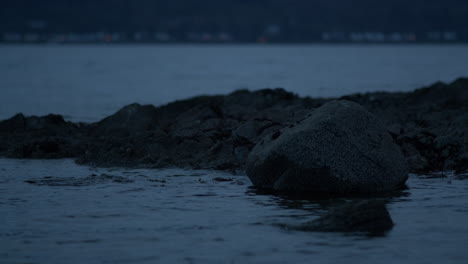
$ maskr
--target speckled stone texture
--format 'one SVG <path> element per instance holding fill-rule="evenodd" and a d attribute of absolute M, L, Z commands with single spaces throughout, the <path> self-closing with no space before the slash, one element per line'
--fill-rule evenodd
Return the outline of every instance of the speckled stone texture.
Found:
<path fill-rule="evenodd" d="M 294 193 L 307 193 L 312 195 L 329 194 L 362 194 L 391 191 L 401 188 L 407 180 L 408 168 L 404 157 L 399 148 L 379 120 L 360 105 L 350 101 L 340 100 L 327 103 L 311 113 L 308 117 L 294 127 L 284 129 L 279 133 L 266 137 L 257 144 L 249 155 L 247 163 L 247 174 L 256 187 Z"/>

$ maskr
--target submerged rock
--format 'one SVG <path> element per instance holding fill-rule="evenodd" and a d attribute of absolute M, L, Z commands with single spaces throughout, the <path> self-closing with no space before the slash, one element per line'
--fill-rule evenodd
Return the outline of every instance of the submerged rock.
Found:
<path fill-rule="evenodd" d="M 365 232 L 371 234 L 381 234 L 391 229 L 394 225 L 390 215 L 385 205 L 384 201 L 378 200 L 365 200 L 367 201 L 349 202 L 332 210 L 318 219 L 298 226 L 285 226 L 286 228 L 295 230 L 315 232 Z"/>
<path fill-rule="evenodd" d="M 400 150 L 386 130 L 376 118 L 362 107 L 355 103 L 343 100 L 328 103 L 312 112 L 310 116 L 293 128 L 283 130 L 278 137 L 267 137 L 254 148 L 249 156 L 247 164 L 247 174 L 256 187 L 269 189 L 284 192 L 315 194 L 355 194 L 381 192 L 394 190 L 399 188 L 406 182 L 408 173 L 406 162 Z"/>

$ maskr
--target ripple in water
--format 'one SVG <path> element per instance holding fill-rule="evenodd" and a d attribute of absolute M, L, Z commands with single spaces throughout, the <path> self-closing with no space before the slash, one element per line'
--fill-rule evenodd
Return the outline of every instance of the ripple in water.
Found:
<path fill-rule="evenodd" d="M 246 176 L 212 171 L 197 171 L 177 169 L 153 170 L 139 169 L 95 168 L 77 165 L 71 160 L 18 160 L 0 159 L 0 262 L 5 263 L 293 263 L 310 263 L 311 259 L 319 263 L 396 263 L 467 263 L 468 253 L 465 249 L 468 239 L 468 183 L 466 176 L 456 177 L 449 173 L 437 175 L 410 176 L 408 188 L 392 196 L 381 198 L 388 200 L 387 206 L 396 226 L 383 237 L 371 237 L 355 234 L 303 232 L 283 229 L 277 226 L 284 224 L 294 225 L 315 219 L 333 207 L 350 199 L 300 200 L 263 194 L 255 190 Z"/>

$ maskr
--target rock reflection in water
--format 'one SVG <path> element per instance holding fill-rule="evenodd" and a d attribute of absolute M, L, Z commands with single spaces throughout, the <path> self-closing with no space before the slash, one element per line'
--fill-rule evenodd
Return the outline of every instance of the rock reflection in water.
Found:
<path fill-rule="evenodd" d="M 315 220 L 342 205 L 368 200 L 368 197 L 334 198 L 297 198 L 260 192 L 254 189 L 246 176 L 218 172 L 171 169 L 160 170 L 95 168 L 75 165 L 72 160 L 12 160 L 0 159 L 0 263 L 86 263 L 188 263 L 275 263 L 309 263 L 311 258 L 321 263 L 377 262 L 424 263 L 435 262 L 466 263 L 468 256 L 464 248 L 468 240 L 467 213 L 468 181 L 453 178 L 449 184 L 446 178 L 424 178 L 412 175 L 408 182 L 409 189 L 376 198 L 385 202 L 395 226 L 380 237 L 371 237 L 357 233 L 308 232 L 282 228 L 278 225 L 297 226 Z"/>

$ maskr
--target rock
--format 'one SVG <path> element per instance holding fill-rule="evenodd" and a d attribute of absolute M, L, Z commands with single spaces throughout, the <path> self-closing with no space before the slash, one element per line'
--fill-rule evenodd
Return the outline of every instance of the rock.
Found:
<path fill-rule="evenodd" d="M 387 127 L 387 131 L 393 136 L 397 137 L 401 134 L 401 130 L 402 130 L 401 126 L 397 124 L 393 124 Z"/>
<path fill-rule="evenodd" d="M 233 130 L 233 135 L 247 139 L 251 140 L 257 136 L 262 125 L 261 122 L 253 120 L 249 120 L 242 125 L 238 127 L 234 132 Z"/>
<path fill-rule="evenodd" d="M 288 127 L 293 127 L 307 118 L 316 109 L 332 99 L 301 98 L 282 89 L 265 89 L 256 91 L 241 90 L 228 95 L 200 96 L 159 106 L 132 104 L 123 108 L 116 113 L 98 122 L 89 124 L 67 122 L 61 115 L 36 116 L 26 117 L 21 114 L 0 122 L 0 156 L 14 158 L 76 158 L 79 163 L 99 166 L 190 167 L 204 169 L 244 169 L 249 151 L 264 138 L 266 143 L 281 139 Z M 444 170 L 456 170 L 461 173 L 468 171 L 467 154 L 468 150 L 468 80 L 462 78 L 450 84 L 439 83 L 409 93 L 388 93 L 382 92 L 353 95 L 342 97 L 358 103 L 378 118 L 394 138 L 411 164 L 410 171 L 419 173 Z M 325 146 L 340 149 L 339 143 L 324 142 Z M 350 175 L 362 170 L 360 165 L 350 168 Z M 312 168 L 312 175 L 328 168 Z M 344 160 L 349 159 L 359 160 L 360 156 L 340 157 Z"/>
<path fill-rule="evenodd" d="M 407 179 L 407 165 L 404 157 L 396 144 L 377 118 L 355 103 L 343 100 L 328 103 L 312 112 L 310 116 L 296 126 L 290 129 L 284 129 L 278 137 L 266 137 L 253 149 L 248 158 L 247 165 L 247 173 L 253 184 L 257 187 L 276 191 L 294 193 L 302 193 L 310 195 L 334 195 L 371 193 L 395 190 L 403 186 Z"/>
<path fill-rule="evenodd" d="M 429 165 L 429 164 L 426 158 L 425 158 L 420 155 L 413 155 L 415 156 L 407 157 L 407 162 L 409 166 L 412 170 L 417 172 L 419 171 L 423 171 L 430 166 Z"/>
<path fill-rule="evenodd" d="M 422 88 L 416 90 L 408 96 L 406 100 L 408 104 L 412 105 L 417 104 L 429 104 L 433 106 L 436 105 L 451 108 L 459 106 L 466 106 L 468 102 L 468 89 L 466 88 L 468 85 L 468 78 L 460 78 L 449 85 L 439 82 L 432 85 L 428 87 Z"/>
<path fill-rule="evenodd" d="M 50 114 L 48 115 L 39 117 L 37 116 L 26 117 L 22 114 L 17 114 L 11 118 L 0 123 L 0 131 L 20 132 L 30 130 L 28 131 L 41 132 L 46 132 L 50 135 L 51 134 L 58 134 L 62 132 L 62 130 L 67 130 L 75 128 L 75 125 L 69 122 L 66 122 L 61 115 Z"/>
<path fill-rule="evenodd" d="M 364 200 L 366 201 L 353 202 L 349 202 L 332 210 L 323 216 L 316 220 L 308 222 L 299 226 L 287 226 L 288 229 L 317 232 L 364 232 L 375 235 L 382 234 L 392 228 L 394 224 L 384 202 L 380 200 Z"/>
<path fill-rule="evenodd" d="M 0 131 L 4 132 L 13 131 L 24 130 L 26 127 L 26 119 L 24 115 L 22 114 L 17 114 L 15 115 L 9 119 L 0 122 Z"/>
<path fill-rule="evenodd" d="M 90 133 L 94 136 L 124 136 L 150 130 L 157 126 L 157 112 L 155 106 L 149 105 L 132 104 L 124 107 L 114 114 L 104 119 L 97 123 L 91 128 Z"/>
<path fill-rule="evenodd" d="M 249 148 L 245 146 L 241 146 L 234 149 L 234 154 L 237 160 L 243 163 L 246 161 L 249 153 Z"/>
<path fill-rule="evenodd" d="M 456 172 L 461 174 L 466 173 L 468 172 L 468 151 L 465 151 L 452 160 L 449 169 L 453 169 L 457 171 Z"/>
<path fill-rule="evenodd" d="M 249 120 L 244 123 L 244 124 L 240 126 L 234 131 L 233 132 L 233 136 L 237 137 L 241 137 L 246 139 L 252 142 L 256 142 L 256 137 L 260 136 L 263 134 L 268 134 L 271 132 L 270 129 L 271 127 L 275 131 L 280 129 L 281 127 L 277 124 L 271 121 L 265 120 Z"/>
<path fill-rule="evenodd" d="M 441 150 L 451 145 L 457 145 L 457 141 L 456 138 L 446 135 L 442 136 L 440 136 L 436 138 L 435 138 L 434 142 L 435 146 L 438 150 Z"/>
<path fill-rule="evenodd" d="M 7 120 L 0 122 L 0 155 L 11 158 L 27 158 L 50 159 L 75 157 L 81 150 L 79 146 L 80 139 L 79 129 L 79 125 L 65 121 L 62 116 L 51 114 L 40 117 L 36 116 L 26 117 L 22 114 L 18 114 Z"/>

